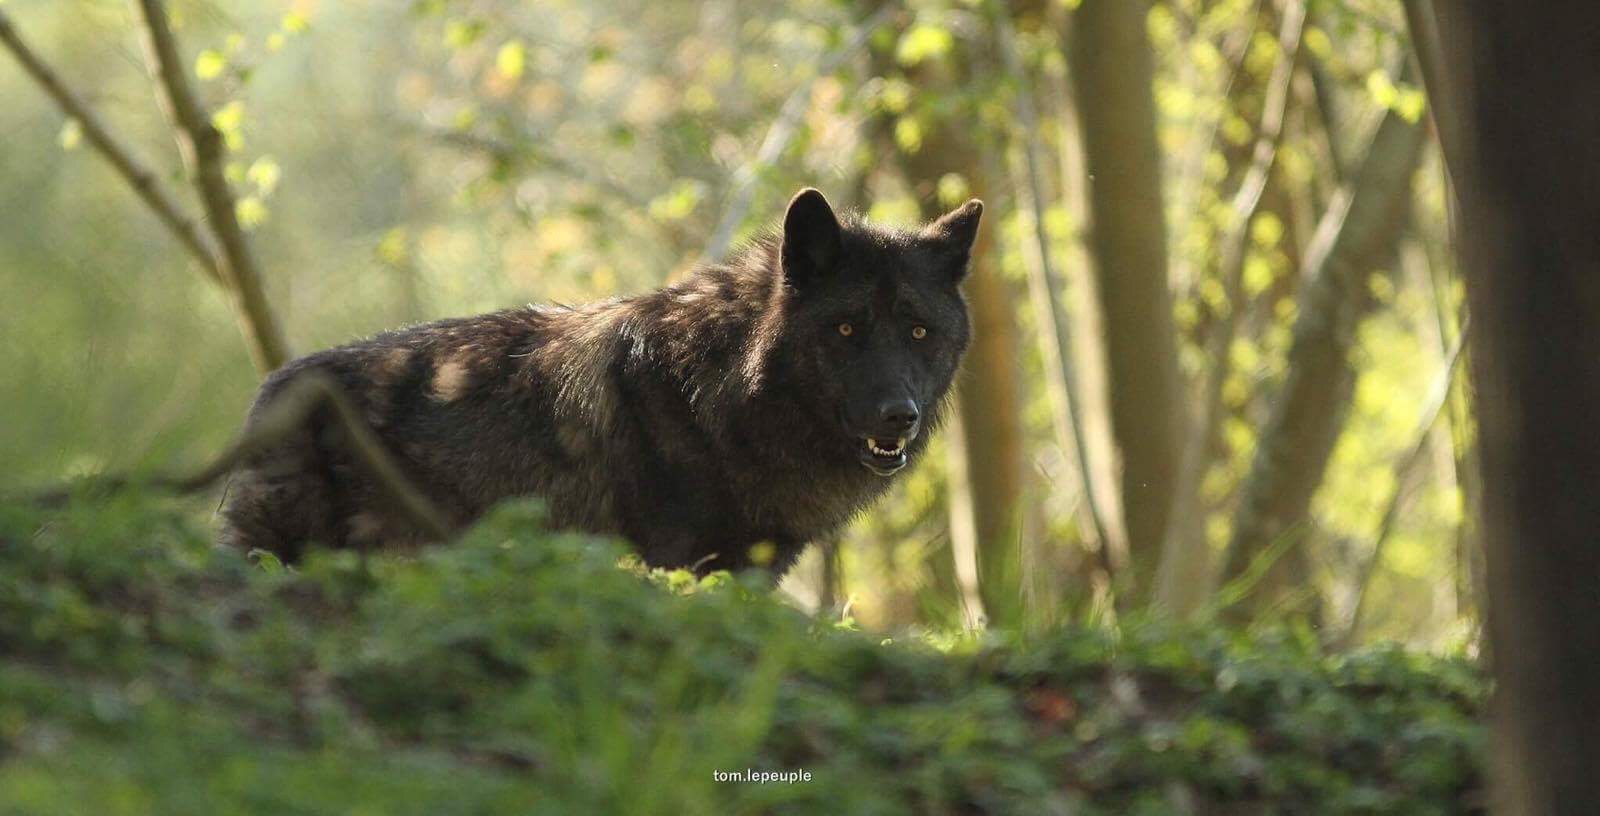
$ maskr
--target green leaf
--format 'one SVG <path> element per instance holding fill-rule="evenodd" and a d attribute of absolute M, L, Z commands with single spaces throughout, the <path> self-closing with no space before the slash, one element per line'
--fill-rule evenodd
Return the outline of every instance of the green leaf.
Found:
<path fill-rule="evenodd" d="M 286 569 L 281 560 L 272 552 L 259 548 L 253 548 L 247 554 L 247 558 L 255 562 L 262 571 L 268 574 L 276 574 L 283 573 Z"/>
<path fill-rule="evenodd" d="M 521 77 L 524 72 L 526 61 L 526 48 L 520 40 L 512 40 L 502 45 L 496 56 L 496 68 L 501 75 L 509 79 L 516 79 Z"/>
<path fill-rule="evenodd" d="M 246 174 L 246 178 L 256 187 L 262 197 L 267 197 L 272 194 L 281 178 L 281 168 L 271 156 L 263 156 L 253 162 Z"/>
<path fill-rule="evenodd" d="M 953 172 L 943 175 L 937 182 L 937 196 L 941 206 L 953 207 L 962 203 L 971 196 L 971 188 L 966 178 L 959 174 Z"/>
<path fill-rule="evenodd" d="M 954 44 L 954 37 L 947 29 L 933 25 L 920 23 L 911 27 L 901 39 L 896 50 L 896 58 L 899 63 L 906 66 L 913 66 L 927 60 L 940 58 L 950 52 Z"/>
<path fill-rule="evenodd" d="M 227 67 L 227 59 L 223 54 L 215 50 L 208 49 L 200 52 L 196 59 L 194 70 L 197 77 L 201 80 L 209 80 L 220 76 Z"/>
<path fill-rule="evenodd" d="M 235 209 L 237 218 L 242 228 L 250 230 L 265 222 L 269 213 L 267 208 L 261 199 L 255 196 L 247 196 L 238 200 Z"/>
<path fill-rule="evenodd" d="M 243 139 L 242 128 L 245 110 L 242 101 L 234 100 L 214 111 L 211 118 L 212 124 L 222 135 L 229 150 L 234 151 L 242 149 L 243 145 Z"/>
<path fill-rule="evenodd" d="M 901 117 L 895 124 L 894 135 L 896 143 L 902 150 L 908 153 L 917 153 L 922 145 L 923 135 L 920 123 L 914 117 Z"/>

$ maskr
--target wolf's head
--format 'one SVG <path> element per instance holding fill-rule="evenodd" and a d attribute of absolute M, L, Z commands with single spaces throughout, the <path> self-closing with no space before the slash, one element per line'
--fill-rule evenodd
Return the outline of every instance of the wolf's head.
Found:
<path fill-rule="evenodd" d="M 806 188 L 791 200 L 784 220 L 780 254 L 783 292 L 780 300 L 786 359 L 808 386 L 801 398 L 811 402 L 812 414 L 837 423 L 841 455 L 853 455 L 872 472 L 888 477 L 906 465 L 912 448 L 950 386 L 969 339 L 969 317 L 957 285 L 965 277 L 983 206 L 976 198 L 917 231 L 887 229 L 852 219 L 841 221 L 820 192 Z"/>

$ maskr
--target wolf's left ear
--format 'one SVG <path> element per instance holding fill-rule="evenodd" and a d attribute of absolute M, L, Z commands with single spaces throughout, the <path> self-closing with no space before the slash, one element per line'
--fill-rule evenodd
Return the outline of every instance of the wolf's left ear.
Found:
<path fill-rule="evenodd" d="M 976 237 L 983 209 L 983 203 L 977 199 L 972 199 L 956 209 L 942 216 L 923 229 L 922 235 L 925 239 L 937 244 L 947 252 L 959 257 L 960 269 L 959 276 L 964 276 L 969 256 Z"/>
<path fill-rule="evenodd" d="M 795 195 L 788 206 L 784 222 L 781 255 L 781 262 L 785 279 L 789 285 L 802 288 L 818 277 L 824 275 L 837 264 L 841 250 L 841 227 L 834 212 L 822 193 L 813 188 L 806 188 Z"/>

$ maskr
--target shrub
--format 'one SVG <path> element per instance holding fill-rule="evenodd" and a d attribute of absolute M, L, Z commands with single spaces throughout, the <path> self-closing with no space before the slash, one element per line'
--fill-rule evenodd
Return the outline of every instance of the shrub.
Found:
<path fill-rule="evenodd" d="M 215 549 L 188 514 L 132 494 L 47 514 L 15 505 L 0 512 L 0 802 L 19 813 L 1006 813 L 1449 813 L 1481 810 L 1483 677 L 1471 663 L 1382 648 L 1329 658 L 1305 634 L 1287 630 L 1252 636 L 1220 630 L 1131 623 L 1116 631 L 1073 627 L 1024 638 L 959 639 L 949 650 L 825 625 L 776 601 L 756 582 L 619 569 L 620 548 L 609 542 L 543 530 L 535 507 L 506 506 L 455 544 L 406 557 L 318 551 L 292 571 Z M 719 783 L 713 771 L 807 771 L 805 782 Z"/>

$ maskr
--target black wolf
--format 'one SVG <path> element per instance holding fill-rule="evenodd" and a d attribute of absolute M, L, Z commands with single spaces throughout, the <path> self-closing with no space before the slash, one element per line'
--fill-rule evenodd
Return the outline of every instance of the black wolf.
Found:
<path fill-rule="evenodd" d="M 628 538 L 650 565 L 710 570 L 765 566 L 782 575 L 810 540 L 829 535 L 886 490 L 895 474 L 921 455 L 969 339 L 969 318 L 960 290 L 983 206 L 975 199 L 915 232 L 887 228 L 836 215 L 820 192 L 806 188 L 791 200 L 782 226 L 717 264 L 702 266 L 683 282 L 644 295 L 575 307 L 529 307 L 401 329 L 295 360 L 267 379 L 251 411 L 252 423 L 296 375 L 317 370 L 344 389 L 412 482 L 459 526 L 506 497 L 541 496 L 555 525 Z M 301 433 L 240 465 L 223 514 L 225 542 L 295 558 L 304 541 L 356 548 L 419 543 L 426 538 L 389 507 L 334 435 L 329 416 L 312 416 Z"/>

